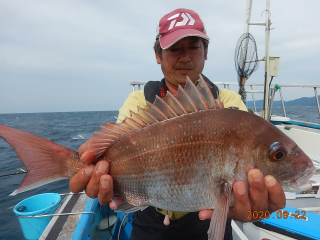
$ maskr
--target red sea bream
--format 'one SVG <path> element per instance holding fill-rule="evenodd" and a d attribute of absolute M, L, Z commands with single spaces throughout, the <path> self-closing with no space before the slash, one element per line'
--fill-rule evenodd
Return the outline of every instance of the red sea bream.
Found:
<path fill-rule="evenodd" d="M 180 87 L 175 97 L 169 93 L 164 100 L 157 98 L 154 104 L 147 103 L 147 108 L 138 108 L 138 113 L 132 112 L 132 116 L 117 124 L 107 123 L 88 140 L 86 154 L 94 158 L 95 163 L 104 157 L 110 164 L 110 173 L 114 181 L 114 195 L 123 199 L 126 203 L 117 210 L 130 212 L 150 206 L 168 210 L 190 212 L 205 209 L 215 209 L 209 231 L 209 239 L 223 239 L 225 221 L 229 206 L 233 206 L 232 184 L 240 180 L 247 183 L 247 174 L 250 169 L 257 168 L 265 175 L 272 175 L 279 181 L 284 190 L 297 191 L 310 187 L 308 181 L 315 171 L 312 161 L 305 154 L 293 141 L 272 124 L 253 114 L 235 109 L 225 109 L 220 101 L 214 98 L 205 82 L 201 79 L 196 87 L 189 79 L 184 89 Z M 69 178 L 79 171 L 83 166 L 76 152 L 26 132 L 0 125 L 0 134 L 15 150 L 29 171 L 19 187 L 13 194 L 19 193 L 62 178 Z"/>

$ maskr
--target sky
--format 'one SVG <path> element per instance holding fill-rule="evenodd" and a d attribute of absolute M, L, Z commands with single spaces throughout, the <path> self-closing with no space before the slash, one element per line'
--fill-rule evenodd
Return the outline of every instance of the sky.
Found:
<path fill-rule="evenodd" d="M 156 28 L 161 17 L 177 8 L 187 8 L 195 10 L 203 20 L 210 40 L 208 57 L 203 73 L 214 82 L 237 82 L 237 76 L 234 61 L 235 46 L 244 29 L 246 0 L 200 0 L 194 1 L 166 0 L 156 1 L 146 0 L 124 1 L 94 0 L 53 0 L 42 1 L 28 0 L 18 0 L 12 1 L 0 0 L 0 113 L 68 112 L 83 111 L 99 111 L 118 110 L 132 89 L 130 81 L 141 81 L 160 80 L 164 77 L 159 66 L 156 62 L 153 49 L 156 33 Z M 320 0 L 284 0 L 280 1 L 270 0 L 270 7 L 272 29 L 270 35 L 270 56 L 280 56 L 279 76 L 272 81 L 279 84 L 297 83 L 320 84 Z M 259 59 L 265 56 L 265 41 L 264 26 L 250 26 L 250 32 L 256 39 Z M 251 22 L 265 22 L 265 0 L 253 0 Z M 286 101 L 306 96 L 313 96 L 313 88 L 293 89 L 283 88 L 283 94 Z M 264 63 L 260 62 L 259 69 L 248 78 L 248 83 L 264 83 Z M 262 95 L 257 95 L 255 99 L 262 99 Z"/>

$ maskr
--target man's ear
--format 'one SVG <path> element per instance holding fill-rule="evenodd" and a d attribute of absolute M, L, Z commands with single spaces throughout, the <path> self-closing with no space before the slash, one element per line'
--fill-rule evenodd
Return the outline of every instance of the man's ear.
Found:
<path fill-rule="evenodd" d="M 161 59 L 159 55 L 156 50 L 154 50 L 155 52 L 156 60 L 158 64 L 161 64 Z"/>
<path fill-rule="evenodd" d="M 205 58 L 203 59 L 207 60 L 208 49 L 206 49 L 205 54 Z"/>

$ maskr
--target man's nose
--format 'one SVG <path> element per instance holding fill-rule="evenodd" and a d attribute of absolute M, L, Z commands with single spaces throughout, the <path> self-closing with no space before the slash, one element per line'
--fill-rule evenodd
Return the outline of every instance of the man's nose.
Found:
<path fill-rule="evenodd" d="M 180 61 L 182 62 L 186 62 L 190 61 L 190 54 L 188 50 L 189 49 L 184 48 L 182 50 L 181 48 L 180 55 Z"/>

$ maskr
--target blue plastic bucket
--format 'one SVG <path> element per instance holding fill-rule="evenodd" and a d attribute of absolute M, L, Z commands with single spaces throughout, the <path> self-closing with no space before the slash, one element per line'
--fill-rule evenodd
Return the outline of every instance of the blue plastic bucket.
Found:
<path fill-rule="evenodd" d="M 52 218 L 50 216 L 44 217 L 39 217 L 31 218 L 30 216 L 42 215 L 49 214 L 53 214 L 56 210 L 61 200 L 60 194 L 55 193 L 44 193 L 46 194 L 41 194 L 30 197 L 25 199 L 17 204 L 14 209 L 14 213 L 17 215 L 25 238 L 28 239 L 39 239 L 44 230 Z"/>

